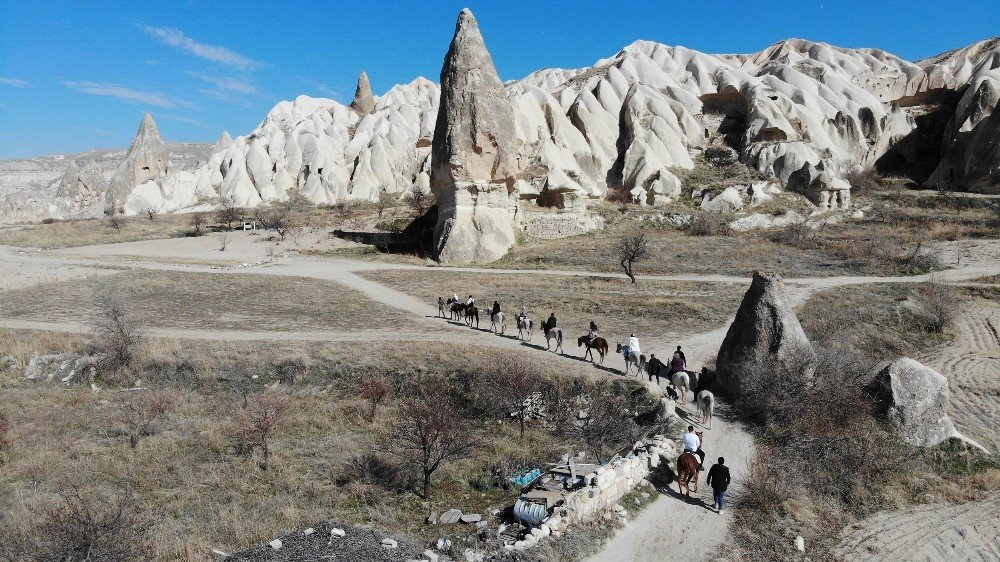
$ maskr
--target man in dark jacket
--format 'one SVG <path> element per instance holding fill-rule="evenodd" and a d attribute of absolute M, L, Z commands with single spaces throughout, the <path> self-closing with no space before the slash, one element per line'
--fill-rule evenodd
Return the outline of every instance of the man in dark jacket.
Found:
<path fill-rule="evenodd" d="M 651 354 L 647 366 L 647 371 L 650 382 L 652 380 L 655 375 L 657 385 L 660 385 L 660 371 L 666 366 L 653 354 Z M 670 382 L 668 376 L 668 383 Z"/>
<path fill-rule="evenodd" d="M 707 478 L 707 483 L 713 490 L 714 500 L 717 513 L 722 513 L 724 505 L 725 493 L 731 480 L 730 475 L 729 468 L 724 465 L 724 457 L 719 457 L 717 463 L 709 470 Z"/>

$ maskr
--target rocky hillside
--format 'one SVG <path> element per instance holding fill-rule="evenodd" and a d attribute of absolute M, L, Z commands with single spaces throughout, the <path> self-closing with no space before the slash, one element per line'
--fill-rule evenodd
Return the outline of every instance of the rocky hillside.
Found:
<path fill-rule="evenodd" d="M 877 49 L 849 49 L 792 38 L 750 55 L 716 55 L 640 40 L 584 69 L 545 69 L 501 86 L 515 112 L 512 139 L 517 193 L 523 205 L 582 207 L 614 190 L 643 203 L 662 205 L 681 195 L 683 175 L 706 149 L 722 146 L 735 151 L 741 161 L 782 187 L 806 194 L 820 209 L 850 206 L 850 185 L 842 178 L 851 169 L 872 167 L 910 177 L 918 182 L 986 192 L 1000 191 L 1000 144 L 994 111 L 1000 98 L 1000 39 L 993 39 L 913 63 Z M 147 208 L 168 212 L 196 205 L 198 194 L 218 194 L 249 207 L 299 191 L 318 205 L 347 200 L 376 200 L 380 191 L 395 193 L 429 189 L 432 142 L 441 92 L 439 85 L 422 77 L 376 96 L 362 72 L 352 104 L 304 96 L 277 104 L 254 131 L 231 140 L 226 134 L 206 158 L 185 158 L 201 163 L 189 176 L 153 179 L 155 185 L 130 193 L 122 206 L 128 214 Z M 10 192 L 12 179 L 52 190 L 65 168 L 34 161 L 2 162 L 5 189 Z M 17 218 L 31 219 L 28 209 Z"/>

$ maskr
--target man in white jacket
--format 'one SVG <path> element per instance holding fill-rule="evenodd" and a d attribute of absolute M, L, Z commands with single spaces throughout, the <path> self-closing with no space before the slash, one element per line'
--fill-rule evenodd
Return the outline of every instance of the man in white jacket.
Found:
<path fill-rule="evenodd" d="M 641 352 L 638 339 L 633 332 L 630 336 L 628 344 L 628 349 L 629 355 L 641 355 Z"/>

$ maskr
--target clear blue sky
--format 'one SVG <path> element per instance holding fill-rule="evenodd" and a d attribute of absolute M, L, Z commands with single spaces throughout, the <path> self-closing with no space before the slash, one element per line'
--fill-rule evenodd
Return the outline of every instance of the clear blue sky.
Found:
<path fill-rule="evenodd" d="M 465 2 L 437 1 L 325 2 L 123 1 L 109 2 L 0 0 L 0 159 L 128 145 L 144 111 L 152 111 L 166 140 L 211 142 L 225 129 L 236 135 L 248 133 L 277 102 L 305 94 L 350 101 L 358 71 L 367 69 L 376 94 L 421 75 L 436 81 L 460 9 L 468 5 L 476 15 L 503 80 L 519 78 L 541 67 L 584 67 L 641 38 L 713 53 L 754 52 L 787 37 L 800 37 L 850 47 L 879 47 L 912 61 L 1000 33 L 1000 0 L 942 1 L 687 1 Z"/>

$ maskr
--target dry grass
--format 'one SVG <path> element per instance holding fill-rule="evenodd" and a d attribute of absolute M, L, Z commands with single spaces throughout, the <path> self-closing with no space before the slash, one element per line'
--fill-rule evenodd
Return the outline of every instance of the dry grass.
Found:
<path fill-rule="evenodd" d="M 845 344 L 857 354 L 871 359 L 875 362 L 894 359 L 903 356 L 917 356 L 926 351 L 949 341 L 953 334 L 929 329 L 930 315 L 923 288 L 927 284 L 905 283 L 882 283 L 841 287 L 816 293 L 797 310 L 800 321 L 811 341 L 824 345 Z"/>
<path fill-rule="evenodd" d="M 715 328 L 724 323 L 738 306 L 743 292 L 742 286 L 713 283 L 691 282 L 640 281 L 635 285 L 624 279 L 572 276 L 515 274 L 505 275 L 426 271 L 386 270 L 361 273 L 365 277 L 415 295 L 429 302 L 435 302 L 438 296 L 448 297 L 457 292 L 461 299 L 472 293 L 476 297 L 481 319 L 489 328 L 488 309 L 498 299 L 507 318 L 508 333 L 517 329 L 513 317 L 523 305 L 527 306 L 536 326 L 551 313 L 555 313 L 567 338 L 585 334 L 590 320 L 598 322 L 601 334 L 614 346 L 614 338 L 626 338 L 631 331 L 649 335 L 667 330 L 674 334 L 700 332 Z"/>
<path fill-rule="evenodd" d="M 437 538 L 440 529 L 422 524 L 427 511 L 454 507 L 485 514 L 509 506 L 517 494 L 495 470 L 538 465 L 583 447 L 570 435 L 529 422 L 524 438 L 519 438 L 517 424 L 483 415 L 475 379 L 488 352 L 476 346 L 385 343 L 361 350 L 328 344 L 299 344 L 290 346 L 162 341 L 146 349 L 140 363 L 144 383 L 171 397 L 178 407 L 156 423 L 133 451 L 119 428 L 115 405 L 121 389 L 15 385 L 0 394 L 0 410 L 10 414 L 12 451 L 0 475 L 0 538 L 31 528 L 37 521 L 40 506 L 48 505 L 58 492 L 73 484 L 84 494 L 132 489 L 140 507 L 156 520 L 151 535 L 156 560 L 205 560 L 213 547 L 229 551 L 264 543 L 283 532 L 333 518 L 374 525 L 424 541 Z M 463 415 L 485 435 L 484 444 L 472 454 L 440 469 L 435 478 L 434 500 L 428 508 L 411 492 L 414 475 L 384 452 L 383 430 L 395 421 L 399 404 L 418 380 L 440 376 L 463 405 Z M 271 392 L 279 392 L 290 405 L 272 440 L 272 458 L 266 472 L 257 467 L 259 451 L 246 458 L 235 448 L 235 416 L 244 392 L 257 393 L 283 380 Z M 581 392 L 629 396 L 634 381 L 574 378 L 563 375 L 549 384 L 564 400 Z M 389 373 L 390 398 L 370 421 L 370 405 L 357 392 L 361 380 L 375 370 Z M 550 365 L 537 365 L 546 378 L 556 374 Z M 287 376 L 290 364 L 304 367 L 294 376 Z M 170 373 L 187 372 L 187 378 L 165 377 Z"/>
<path fill-rule="evenodd" d="M 360 293 L 334 282 L 294 277 L 275 278 L 263 275 L 232 275 L 134 270 L 96 279 L 65 281 L 0 292 L 0 307 L 6 317 L 51 321 L 90 322 L 95 312 L 95 289 L 106 284 L 113 287 L 135 315 L 150 327 L 208 329 L 293 330 L 355 330 L 362 324 L 373 326 L 407 326 L 413 324 L 405 315 L 387 306 L 372 302 Z"/>

